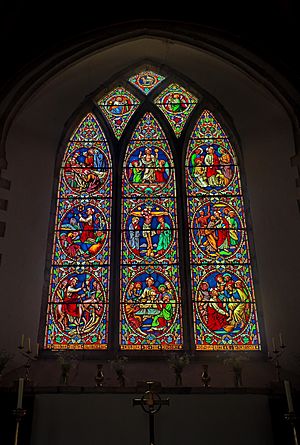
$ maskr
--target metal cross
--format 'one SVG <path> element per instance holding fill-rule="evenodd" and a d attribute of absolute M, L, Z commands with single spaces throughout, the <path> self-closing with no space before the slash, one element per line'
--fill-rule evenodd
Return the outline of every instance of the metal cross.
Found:
<path fill-rule="evenodd" d="M 161 399 L 160 395 L 156 391 L 155 393 L 154 387 L 157 386 L 157 382 L 147 381 L 146 384 L 148 388 L 140 399 L 133 399 L 133 406 L 139 405 L 142 407 L 143 411 L 147 413 L 149 417 L 149 433 L 150 445 L 154 445 L 154 416 L 160 409 L 162 405 L 169 405 L 169 399 Z"/>

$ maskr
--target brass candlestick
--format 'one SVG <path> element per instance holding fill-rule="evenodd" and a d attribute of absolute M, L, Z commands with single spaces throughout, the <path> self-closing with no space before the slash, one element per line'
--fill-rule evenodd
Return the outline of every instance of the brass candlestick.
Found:
<path fill-rule="evenodd" d="M 23 419 L 27 412 L 25 409 L 21 408 L 16 408 L 18 409 L 14 409 L 12 412 L 16 419 L 16 427 L 15 434 L 14 445 L 18 445 L 19 431 L 20 423 L 22 419 Z"/>
<path fill-rule="evenodd" d="M 272 345 L 273 349 L 272 354 L 268 353 L 268 356 L 269 360 L 273 362 L 275 367 L 276 375 L 276 380 L 279 384 L 281 381 L 281 367 L 279 359 L 283 354 L 284 353 L 287 346 L 283 343 L 282 337 L 281 333 L 279 337 L 280 338 L 280 342 L 279 349 L 277 346 L 273 337 L 272 341 Z"/>
<path fill-rule="evenodd" d="M 31 366 L 33 361 L 37 360 L 37 357 L 35 356 L 31 356 L 31 351 L 30 353 L 26 352 L 21 352 L 22 355 L 27 359 L 24 366 L 25 370 L 24 380 L 26 384 L 30 384 L 31 383 L 30 372 Z"/>
<path fill-rule="evenodd" d="M 294 441 L 295 445 L 298 445 L 298 440 L 297 436 L 296 423 L 298 419 L 297 418 L 294 410 L 292 394 L 290 382 L 289 380 L 284 380 L 284 386 L 286 398 L 287 399 L 288 411 L 284 416 L 290 425 L 291 429 L 292 427 Z"/>
<path fill-rule="evenodd" d="M 19 428 L 20 423 L 22 419 L 26 414 L 26 409 L 25 411 L 22 407 L 23 394 L 24 388 L 24 378 L 20 377 L 18 381 L 18 392 L 17 407 L 16 409 L 12 411 L 16 419 L 16 424 L 15 437 L 14 444 L 16 445 L 18 444 Z"/>
<path fill-rule="evenodd" d="M 25 371 L 24 380 L 27 385 L 31 382 L 30 376 L 30 372 L 31 366 L 33 361 L 37 360 L 38 356 L 39 348 L 39 344 L 37 344 L 36 354 L 34 355 L 33 355 L 31 347 L 31 342 L 29 337 L 28 340 L 28 344 L 26 349 L 25 351 L 24 340 L 24 335 L 22 335 L 21 343 L 18 347 L 19 352 L 23 355 L 22 356 L 26 358 L 26 361 L 24 365 Z"/>
<path fill-rule="evenodd" d="M 293 411 L 294 412 L 289 412 L 284 415 L 285 420 L 287 420 L 293 432 L 294 444 L 297 445 L 299 444 L 297 436 L 297 432 L 296 427 L 297 418 L 295 412 Z"/>
<path fill-rule="evenodd" d="M 103 385 L 104 379 L 104 375 L 102 370 L 103 368 L 103 364 L 97 364 L 97 373 L 95 379 L 97 388 L 98 387 L 102 387 Z"/>
<path fill-rule="evenodd" d="M 203 370 L 201 375 L 201 379 L 205 388 L 209 387 L 209 386 L 211 379 L 211 378 L 208 373 L 208 365 L 204 364 L 203 366 Z"/>

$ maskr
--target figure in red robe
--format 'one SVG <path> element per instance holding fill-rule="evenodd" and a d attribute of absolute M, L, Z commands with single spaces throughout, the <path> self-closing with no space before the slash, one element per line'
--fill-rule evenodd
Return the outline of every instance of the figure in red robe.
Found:
<path fill-rule="evenodd" d="M 216 223 L 217 233 L 218 231 L 217 238 L 217 248 L 228 249 L 230 245 L 229 222 L 222 216 L 220 211 L 215 211 L 215 216 L 217 219 Z"/>
<path fill-rule="evenodd" d="M 228 319 L 228 314 L 226 311 L 225 305 L 221 303 L 218 297 L 218 291 L 214 288 L 210 293 L 211 301 L 208 302 L 207 309 L 207 326 L 210 330 L 215 331 L 221 329 L 228 324 L 227 317 Z"/>
<path fill-rule="evenodd" d="M 219 164 L 219 157 L 215 154 L 213 145 L 207 148 L 207 153 L 205 157 L 205 164 L 207 167 L 207 174 L 206 174 L 209 185 L 213 186 L 218 185 L 216 182 L 216 177 Z"/>
<path fill-rule="evenodd" d="M 89 149 L 87 152 L 87 154 L 85 158 L 85 166 L 88 167 L 93 168 L 94 166 L 94 153 L 93 149 Z"/>
<path fill-rule="evenodd" d="M 79 297 L 78 292 L 82 289 L 76 287 L 77 281 L 78 283 L 78 279 L 76 276 L 69 279 L 68 282 L 66 289 L 66 294 L 64 298 L 64 303 L 62 308 L 62 312 L 73 317 L 79 318 L 80 314 L 78 303 Z"/>
<path fill-rule="evenodd" d="M 165 161 L 162 159 L 158 161 L 158 166 L 155 170 L 155 178 L 156 182 L 161 183 L 166 183 L 167 181 L 167 179 L 165 177 Z"/>
<path fill-rule="evenodd" d="M 83 229 L 80 237 L 80 241 L 84 243 L 87 239 L 91 239 L 94 240 L 95 238 L 94 227 L 93 216 L 95 209 L 89 206 L 86 212 L 88 216 L 85 219 L 80 213 L 79 217 L 79 221 L 83 223 Z"/>

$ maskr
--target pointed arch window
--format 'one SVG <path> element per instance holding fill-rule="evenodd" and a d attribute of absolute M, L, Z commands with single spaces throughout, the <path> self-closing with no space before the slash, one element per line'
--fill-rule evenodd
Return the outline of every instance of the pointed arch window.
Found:
<path fill-rule="evenodd" d="M 210 111 L 204 110 L 196 124 L 187 149 L 186 168 L 187 203 L 189 223 L 189 237 L 195 345 L 198 350 L 226 349 L 241 350 L 259 349 L 259 336 L 246 222 L 239 169 L 236 156 L 232 146 L 221 126 Z"/>
<path fill-rule="evenodd" d="M 261 348 L 257 317 L 248 235 L 238 159 L 229 137 L 212 112 L 201 105 L 202 95 L 194 89 L 182 86 L 179 80 L 148 68 L 130 74 L 127 79 L 95 96 L 91 111 L 80 122 L 65 145 L 59 176 L 46 315 L 44 349 L 102 349 L 136 351 L 192 349 L 201 350 L 257 350 Z M 109 333 L 118 332 L 118 341 Z M 119 216 L 112 222 L 112 214 Z"/>
<path fill-rule="evenodd" d="M 181 349 L 183 343 L 179 267 L 176 200 L 175 187 L 175 174 L 172 153 L 165 135 L 160 126 L 152 114 L 146 113 L 139 122 L 128 145 L 123 166 L 122 185 L 122 233 L 121 262 L 120 345 L 121 349 Z"/>
<path fill-rule="evenodd" d="M 59 179 L 50 281 L 45 342 L 45 349 L 106 349 L 108 342 L 108 311 L 111 231 L 110 227 L 111 211 L 112 167 L 109 145 L 100 126 L 93 114 L 88 114 L 82 121 L 72 135 L 66 147 L 60 171 Z"/>

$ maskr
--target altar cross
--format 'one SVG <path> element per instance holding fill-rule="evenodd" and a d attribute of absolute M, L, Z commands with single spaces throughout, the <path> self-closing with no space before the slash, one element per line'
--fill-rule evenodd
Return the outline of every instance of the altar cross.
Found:
<path fill-rule="evenodd" d="M 154 445 L 154 416 L 160 409 L 162 405 L 169 405 L 169 399 L 162 399 L 159 394 L 155 392 L 153 388 L 156 382 L 150 381 L 146 382 L 148 388 L 145 392 L 141 398 L 133 399 L 133 406 L 140 405 L 144 411 L 148 414 L 149 418 L 149 444 Z"/>

